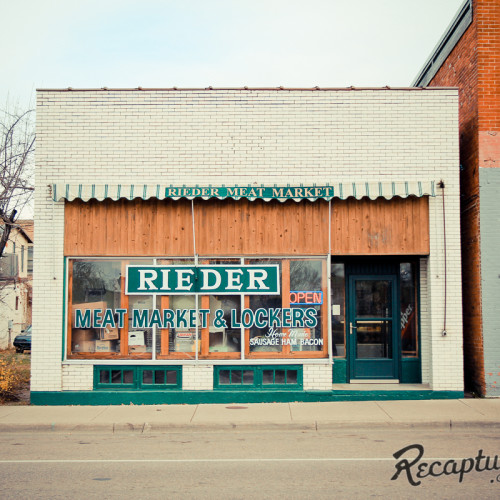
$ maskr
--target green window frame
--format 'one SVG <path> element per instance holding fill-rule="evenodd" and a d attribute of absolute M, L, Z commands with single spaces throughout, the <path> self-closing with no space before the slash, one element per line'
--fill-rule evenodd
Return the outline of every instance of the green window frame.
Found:
<path fill-rule="evenodd" d="M 250 365 L 242 366 L 216 365 L 214 368 L 214 390 L 264 390 L 268 389 L 275 390 L 303 390 L 303 365 Z"/>
<path fill-rule="evenodd" d="M 119 366 L 107 365 L 94 365 L 94 390 L 178 390 L 182 388 L 182 366 L 131 366 L 123 365 Z"/>

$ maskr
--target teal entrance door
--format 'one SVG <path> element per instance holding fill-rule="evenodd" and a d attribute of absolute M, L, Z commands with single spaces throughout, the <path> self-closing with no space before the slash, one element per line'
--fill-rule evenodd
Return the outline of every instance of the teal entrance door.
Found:
<path fill-rule="evenodd" d="M 398 370 L 400 355 L 398 336 L 397 279 L 395 275 L 349 275 L 349 294 L 348 323 L 347 328 L 349 369 L 350 379 L 398 379 Z"/>

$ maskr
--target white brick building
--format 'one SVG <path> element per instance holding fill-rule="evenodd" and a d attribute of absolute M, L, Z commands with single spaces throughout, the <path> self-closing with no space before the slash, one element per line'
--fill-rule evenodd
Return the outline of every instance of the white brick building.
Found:
<path fill-rule="evenodd" d="M 463 394 L 458 158 L 458 113 L 456 89 L 287 89 L 39 90 L 37 103 L 36 252 L 33 319 L 32 400 L 35 404 L 84 403 L 329 400 L 352 397 L 386 397 L 388 389 L 399 383 L 394 397 L 458 397 Z M 255 293 L 239 279 L 251 270 L 253 278 L 279 270 L 274 293 L 263 293 L 264 281 Z M 204 294 L 195 278 L 176 290 L 168 279 L 192 276 L 216 276 L 216 272 L 229 273 L 226 285 L 208 281 Z M 176 311 L 193 311 L 191 321 L 176 316 Z M 379 384 L 366 391 L 366 381 Z M 157 276 L 168 277 L 158 287 Z"/>

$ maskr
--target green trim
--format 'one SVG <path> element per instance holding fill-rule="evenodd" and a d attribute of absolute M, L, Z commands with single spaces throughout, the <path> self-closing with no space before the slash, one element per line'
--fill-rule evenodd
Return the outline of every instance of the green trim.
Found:
<path fill-rule="evenodd" d="M 139 366 L 129 365 L 94 365 L 93 386 L 95 391 L 137 391 L 180 390 L 182 387 L 182 366 L 150 365 Z M 145 372 L 151 372 L 150 377 L 151 382 L 144 382 L 144 376 Z M 175 383 L 169 382 L 169 372 L 175 372 Z M 124 381 L 126 377 L 129 381 Z M 115 380 L 119 377 L 119 381 Z"/>
<path fill-rule="evenodd" d="M 344 390 L 338 391 L 206 391 L 75 391 L 54 392 L 50 391 L 31 391 L 31 405 L 101 405 L 144 404 L 148 405 L 157 404 L 213 404 L 293 402 L 324 402 L 347 401 L 406 400 L 424 400 L 459 399 L 464 397 L 463 391 L 436 391 L 428 390 L 406 391 L 351 391 Z"/>
<path fill-rule="evenodd" d="M 402 358 L 401 368 L 401 373 L 400 382 L 404 384 L 417 384 L 421 383 L 421 364 L 419 358 Z"/>
<path fill-rule="evenodd" d="M 367 267 L 365 272 L 351 272 L 345 280 L 348 287 L 348 303 L 346 324 L 356 325 L 358 320 L 369 321 L 390 321 L 391 327 L 390 333 L 392 357 L 362 358 L 357 356 L 358 345 L 357 341 L 358 337 L 357 332 L 347 334 L 349 347 L 348 358 L 349 380 L 376 379 L 398 379 L 401 353 L 400 344 L 400 306 L 399 273 L 387 272 L 391 269 L 384 269 L 382 273 L 372 273 Z M 385 281 L 390 282 L 391 286 L 390 302 L 391 306 L 391 316 L 384 316 L 372 317 L 356 315 L 356 281 Z M 399 262 L 397 266 L 399 272 Z"/>
<path fill-rule="evenodd" d="M 302 390 L 303 386 L 303 365 L 233 365 L 229 366 L 225 365 L 216 365 L 214 368 L 214 390 L 233 391 L 270 391 L 268 390 L 277 391 L 286 390 L 287 392 L 292 390 Z M 276 383 L 276 372 L 283 371 L 283 375 L 284 383 Z M 263 372 L 273 372 L 272 376 L 273 380 L 272 383 L 267 383 Z M 228 383 L 220 382 L 221 372 L 228 372 L 227 377 Z M 296 372 L 293 383 L 287 383 L 289 379 L 289 372 Z M 242 372 L 252 373 L 251 382 L 248 378 L 245 382 L 245 374 Z"/>
<path fill-rule="evenodd" d="M 347 370 L 347 360 L 344 358 L 333 358 L 332 375 L 332 383 L 348 383 Z"/>

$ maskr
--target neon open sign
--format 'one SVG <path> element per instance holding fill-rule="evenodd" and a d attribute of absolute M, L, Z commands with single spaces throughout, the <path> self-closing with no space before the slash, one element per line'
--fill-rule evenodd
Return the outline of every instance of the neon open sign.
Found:
<path fill-rule="evenodd" d="M 323 305 L 323 291 L 290 291 L 290 305 Z"/>

